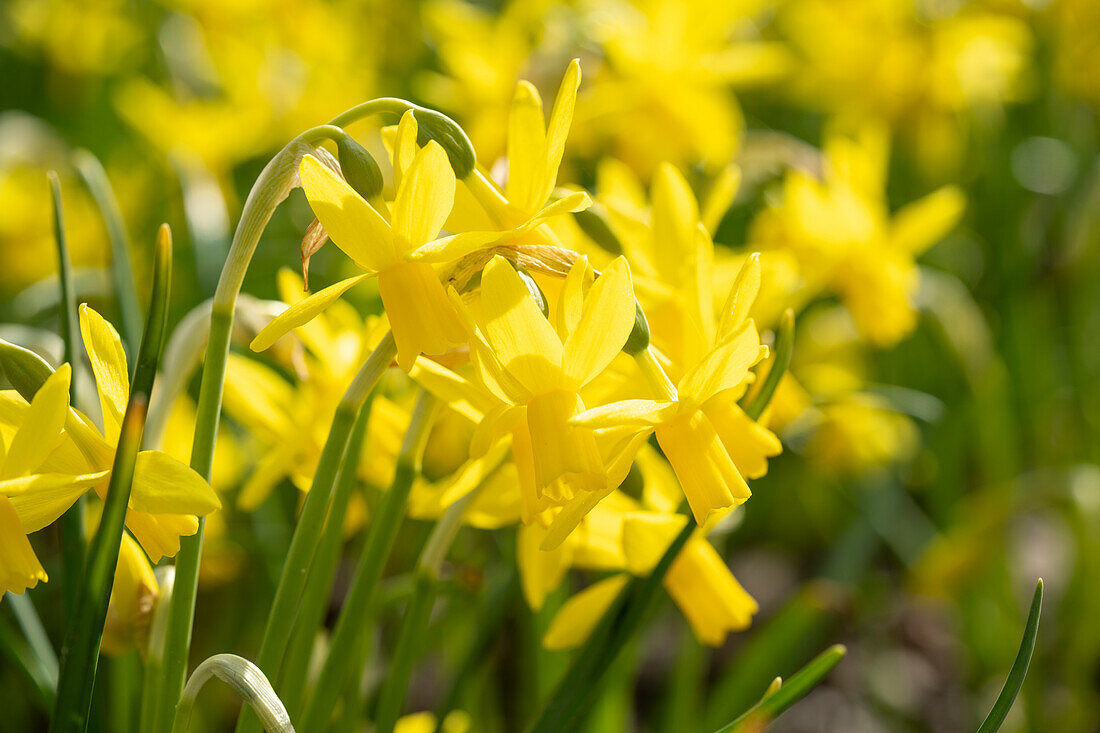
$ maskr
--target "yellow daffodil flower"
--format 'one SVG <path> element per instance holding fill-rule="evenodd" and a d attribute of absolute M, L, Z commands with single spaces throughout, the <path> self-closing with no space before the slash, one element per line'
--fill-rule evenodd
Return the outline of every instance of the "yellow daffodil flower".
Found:
<path fill-rule="evenodd" d="M 791 251 L 797 258 L 804 289 L 810 293 L 838 292 L 865 337 L 876 346 L 892 346 L 915 327 L 916 313 L 913 300 L 919 279 L 916 257 L 954 228 L 965 208 L 965 195 L 955 186 L 946 186 L 890 215 L 886 199 L 885 176 L 888 153 L 884 130 L 868 127 L 856 138 L 831 136 L 825 146 L 826 171 L 821 181 L 802 171 L 790 171 L 783 184 L 782 196 L 754 219 L 749 238 L 754 246 Z"/>
<path fill-rule="evenodd" d="M 153 609 L 159 596 L 159 587 L 151 565 L 140 547 L 129 534 L 124 532 L 113 582 L 103 634 L 102 651 L 109 655 L 119 655 L 135 648 L 143 648 L 149 630 Z"/>
<path fill-rule="evenodd" d="M 14 393 L 4 393 L 2 417 L 5 429 L 19 434 L 25 429 L 35 436 L 51 436 L 55 425 L 58 439 L 11 440 L 6 463 L 19 465 L 15 478 L 0 489 L 11 501 L 26 532 L 34 532 L 57 520 L 89 487 L 104 497 L 129 395 L 129 372 L 120 338 L 112 325 L 85 304 L 79 309 L 80 331 L 91 362 L 103 415 L 104 431 L 100 432 L 87 417 L 68 406 L 69 367 L 63 364 L 43 385 L 30 405 Z M 138 453 L 125 523 L 153 561 L 178 552 L 180 536 L 194 534 L 198 526 L 196 515 L 206 515 L 222 506 L 211 487 L 192 469 L 161 451 L 145 450 Z"/>
<path fill-rule="evenodd" d="M 757 477 L 766 471 L 766 457 L 780 453 L 781 445 L 772 433 L 747 417 L 737 404 L 752 376 L 749 369 L 765 358 L 769 350 L 760 344 L 754 322 L 746 317 L 759 287 L 760 267 L 757 258 L 749 258 L 731 292 L 716 328 L 711 349 L 687 365 L 672 394 L 663 394 L 659 400 L 633 399 L 593 408 L 573 418 L 570 422 L 606 432 L 628 431 L 640 436 L 654 433 L 678 477 L 698 525 L 704 524 L 714 512 L 721 512 L 745 501 L 751 494 L 743 476 Z"/>
<path fill-rule="evenodd" d="M 265 327 L 252 343 L 253 350 L 263 351 L 289 330 L 309 322 L 353 286 L 370 277 L 378 276 L 378 286 L 397 346 L 397 363 L 407 371 L 420 353 L 438 355 L 465 342 L 464 330 L 432 265 L 414 259 L 417 251 L 433 241 L 450 213 L 454 200 L 455 178 L 443 148 L 431 140 L 414 158 L 401 176 L 390 222 L 370 205 L 339 176 L 313 156 L 304 156 L 299 171 L 302 186 L 317 217 L 334 243 L 366 273 L 336 283 L 296 303 Z M 460 234 L 446 239 L 453 240 L 470 236 Z"/>
<path fill-rule="evenodd" d="M 550 507 L 569 507 L 558 516 L 554 535 L 559 543 L 593 503 L 614 486 L 592 431 L 568 424 L 571 417 L 585 409 L 578 391 L 603 371 L 619 352 L 634 325 L 634 302 L 629 269 L 625 259 L 618 258 L 596 280 L 585 258 L 578 259 L 562 287 L 553 324 L 543 315 L 520 276 L 507 261 L 498 256 L 491 260 L 482 273 L 480 297 L 471 305 L 473 352 L 481 384 L 475 384 L 439 366 L 422 361 L 412 376 L 451 404 L 466 404 L 484 415 L 474 439 L 475 454 L 510 433 L 514 459 L 519 473 L 524 521 L 529 523 Z"/>

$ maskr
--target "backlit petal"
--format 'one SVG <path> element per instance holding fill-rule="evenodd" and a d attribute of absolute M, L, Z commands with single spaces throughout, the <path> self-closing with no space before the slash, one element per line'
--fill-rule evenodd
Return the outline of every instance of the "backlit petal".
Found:
<path fill-rule="evenodd" d="M 311 321 L 338 300 L 345 292 L 372 275 L 359 275 L 336 283 L 301 300 L 290 306 L 260 331 L 250 344 L 252 350 L 258 352 L 268 349 L 290 331 Z"/>
<path fill-rule="evenodd" d="M 103 414 L 105 436 L 110 443 L 117 442 L 121 424 L 128 400 L 129 388 L 129 375 L 126 356 L 119 335 L 112 325 L 86 304 L 81 304 L 79 311 L 80 328 L 84 344 L 92 366 Z"/>
<path fill-rule="evenodd" d="M 221 503 L 213 489 L 197 472 L 181 462 L 160 451 L 142 451 L 137 455 L 129 504 L 135 511 L 165 514 L 190 514 L 202 516 L 221 508 Z"/>
<path fill-rule="evenodd" d="M 357 193 L 341 178 L 314 157 L 305 155 L 300 163 L 299 174 L 303 189 L 313 211 L 333 242 L 364 270 L 377 271 L 396 261 L 393 239 L 389 224 Z"/>
<path fill-rule="evenodd" d="M 580 64 L 578 59 L 573 59 L 568 66 L 558 91 L 546 130 L 546 158 L 545 169 L 542 175 L 542 189 L 540 193 L 540 200 L 545 200 L 550 194 L 556 182 L 557 174 L 563 155 L 566 142 L 573 118 L 576 97 L 581 78 Z"/>
<path fill-rule="evenodd" d="M 619 257 L 607 267 L 593 285 L 583 303 L 580 320 L 565 342 L 563 360 L 566 374 L 580 384 L 585 384 L 602 371 L 619 352 L 634 326 L 636 308 L 628 265 L 625 258 Z"/>
<path fill-rule="evenodd" d="M 507 195 L 510 202 L 527 214 L 534 213 L 545 200 L 545 196 L 540 197 L 543 191 L 546 172 L 546 135 L 541 98 L 533 85 L 526 81 L 521 81 L 517 84 L 510 111 L 507 146 L 508 164 Z"/>
<path fill-rule="evenodd" d="M 23 416 L 23 422 L 12 438 L 0 470 L 0 478 L 11 478 L 24 475 L 36 470 L 60 444 L 63 438 L 62 433 L 68 413 L 68 404 L 71 369 L 68 364 L 64 364 L 50 375 L 38 390 Z"/>
<path fill-rule="evenodd" d="M 399 236 L 396 244 L 398 257 L 404 257 L 407 253 L 436 238 L 449 214 L 454 201 L 455 177 L 446 154 L 442 147 L 435 141 L 431 141 L 418 152 L 404 174 L 397 192 L 392 212 L 393 232 Z"/>
<path fill-rule="evenodd" d="M 720 391 L 737 386 L 747 377 L 749 369 L 766 356 L 768 350 L 760 345 L 758 334 L 752 321 L 748 321 L 739 329 L 711 351 L 680 380 L 678 391 L 682 402 L 698 405 Z"/>
<path fill-rule="evenodd" d="M 579 646 L 587 639 L 629 580 L 629 575 L 620 574 L 595 583 L 567 600 L 555 616 L 543 638 L 542 642 L 544 647 L 551 650 L 563 650 Z"/>

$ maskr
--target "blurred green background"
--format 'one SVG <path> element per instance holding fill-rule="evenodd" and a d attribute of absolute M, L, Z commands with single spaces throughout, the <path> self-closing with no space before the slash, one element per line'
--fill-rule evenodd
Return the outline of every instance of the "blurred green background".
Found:
<path fill-rule="evenodd" d="M 1090 0 L 915 0 L 742 2 L 327 2 L 320 0 L 5 0 L 0 11 L 0 336 L 57 354 L 56 271 L 46 170 L 60 171 L 79 298 L 114 316 L 105 225 L 74 167 L 74 150 L 87 149 L 101 160 L 121 205 L 137 273 L 148 272 L 155 228 L 167 220 L 177 236 L 173 323 L 211 295 L 245 194 L 270 155 L 297 133 L 373 96 L 403 96 L 449 113 L 467 127 L 485 166 L 502 156 L 507 108 L 516 79 L 528 78 L 550 97 L 569 58 L 580 57 L 585 75 L 562 180 L 592 186 L 600 158 L 616 155 L 646 182 L 658 161 L 671 160 L 701 186 L 730 161 L 740 164 L 745 181 L 715 240 L 736 251 L 753 251 L 754 222 L 789 169 L 814 170 L 830 130 L 879 126 L 891 139 L 885 196 L 891 211 L 945 184 L 959 185 L 968 199 L 961 225 L 921 257 L 920 320 L 910 335 L 888 348 L 831 340 L 825 325 L 834 300 L 824 297 L 802 311 L 793 375 L 805 381 L 814 367 L 834 359 L 858 380 L 858 415 L 821 410 L 811 428 L 794 424 L 782 433 L 786 447 L 719 545 L 735 573 L 762 606 L 752 627 L 714 651 L 700 647 L 670 603 L 614 676 L 592 730 L 713 730 L 754 701 L 776 674 L 788 674 L 830 642 L 845 642 L 850 655 L 824 685 L 773 726 L 775 731 L 971 731 L 992 702 L 1015 655 L 1035 577 L 1047 581 L 1043 619 L 1030 674 L 1005 731 L 1100 731 L 1100 288 L 1100 52 L 1100 5 Z M 214 537 L 224 562 L 202 585 L 194 656 L 254 649 L 279 568 L 298 492 L 288 485 L 252 515 L 228 511 Z M 503 585 L 507 619 L 462 703 L 494 729 L 514 730 L 566 654 L 533 651 L 538 625 L 512 586 Z M 431 709 L 445 691 L 456 651 L 480 624 L 508 541 L 462 535 L 448 623 L 413 680 L 412 706 Z M 298 193 L 277 213 L 248 275 L 246 293 L 274 299 L 276 269 L 297 266 L 299 240 L 312 215 Z M 39 730 L 45 718 L 26 683 L 6 660 L 0 668 L 3 730 Z M 111 660 L 100 684 L 107 709 L 125 710 L 111 683 L 135 663 L 126 655 Z M 321 284 L 336 280 L 346 263 L 328 248 L 314 258 L 311 275 Z M 405 530 L 392 565 L 408 568 L 427 525 Z M 33 593 L 48 624 L 56 622 L 52 583 Z M 212 690 L 203 708 L 232 711 L 230 693 Z M 123 716 L 98 730 L 132 730 Z M 57 542 L 47 528 L 35 545 Z"/>

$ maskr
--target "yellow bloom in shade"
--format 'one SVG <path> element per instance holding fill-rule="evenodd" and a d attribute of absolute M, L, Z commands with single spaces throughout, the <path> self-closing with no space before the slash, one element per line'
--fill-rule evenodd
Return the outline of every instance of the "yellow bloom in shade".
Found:
<path fill-rule="evenodd" d="M 0 427 L 5 437 L 11 432 L 5 464 L 11 477 L 0 483 L 0 495 L 8 496 L 26 533 L 38 531 L 58 518 L 90 487 L 104 498 L 129 392 L 129 373 L 122 345 L 115 328 L 85 304 L 79 310 L 80 330 L 92 367 L 105 426 L 102 434 L 87 417 L 68 406 L 69 366 L 64 364 L 45 381 L 29 405 L 15 393 L 4 393 L 0 400 Z M 206 515 L 222 506 L 211 487 L 189 467 L 160 451 L 143 450 L 137 456 L 125 524 L 153 561 L 177 553 L 180 536 L 197 532 L 197 515 Z"/>
<path fill-rule="evenodd" d="M 151 565 L 140 547 L 129 534 L 124 532 L 122 539 L 103 633 L 102 646 L 103 652 L 110 655 L 118 655 L 136 647 L 142 647 L 148 632 L 153 609 L 159 595 L 159 588 Z"/>
<path fill-rule="evenodd" d="M 0 594 L 8 591 L 18 594 L 23 593 L 26 589 L 35 587 L 39 581 L 46 582 L 48 578 L 26 536 L 13 506 L 8 498 L 0 495 Z"/>
<path fill-rule="evenodd" d="M 419 353 L 438 355 L 465 342 L 465 332 L 432 265 L 413 260 L 417 251 L 436 237 L 451 210 L 454 201 L 455 177 L 443 148 L 433 141 L 416 153 L 401 177 L 389 222 L 339 176 L 313 156 L 304 156 L 299 171 L 302 186 L 313 210 L 331 239 L 365 274 L 343 280 L 294 304 L 264 328 L 252 343 L 253 350 L 263 351 L 287 332 L 312 320 L 353 286 L 375 275 L 397 346 L 399 366 L 408 370 Z M 462 238 L 483 241 L 477 234 L 460 234 L 446 239 L 452 242 Z"/>
<path fill-rule="evenodd" d="M 543 639 L 544 646 L 551 649 L 567 649 L 583 643 L 631 576 L 648 575 L 684 526 L 685 518 L 673 512 L 645 510 L 644 505 L 616 491 L 591 512 L 570 538 L 569 550 L 541 554 L 568 557 L 571 565 L 588 569 L 625 571 L 595 583 L 568 599 L 553 619 Z M 730 632 L 747 628 L 758 608 L 755 601 L 738 582 L 700 529 L 692 536 L 670 566 L 663 583 L 686 618 L 699 641 L 712 646 L 720 646 Z M 521 563 L 520 568 L 525 590 L 530 586 L 539 588 L 543 598 L 560 583 L 562 576 L 538 576 L 538 568 Z M 647 460 L 645 486 L 663 482 Z"/>
<path fill-rule="evenodd" d="M 438 730 L 442 733 L 466 733 L 471 730 L 472 725 L 470 714 L 460 710 L 455 710 L 448 714 L 437 728 L 437 719 L 435 715 L 429 712 L 420 712 L 404 716 L 397 721 L 393 733 L 434 733 Z"/>

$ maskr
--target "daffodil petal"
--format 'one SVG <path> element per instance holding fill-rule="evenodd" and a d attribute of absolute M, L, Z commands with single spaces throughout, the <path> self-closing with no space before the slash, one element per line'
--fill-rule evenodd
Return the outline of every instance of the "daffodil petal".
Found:
<path fill-rule="evenodd" d="M 293 304 L 261 330 L 249 345 L 252 350 L 258 352 L 268 349 L 291 330 L 308 323 L 338 300 L 347 291 L 372 275 L 359 275 L 336 283 Z"/>
<path fill-rule="evenodd" d="M 482 420 L 487 413 L 499 404 L 498 400 L 478 385 L 430 359 L 418 357 L 410 373 L 410 377 L 424 388 L 476 424 Z"/>
<path fill-rule="evenodd" d="M 579 256 L 563 282 L 556 310 L 556 327 L 560 338 L 564 341 L 576 328 L 580 320 L 583 309 L 584 298 L 594 281 L 594 273 L 586 255 Z"/>
<path fill-rule="evenodd" d="M 556 614 L 542 640 L 543 646 L 550 650 L 564 650 L 579 646 L 587 639 L 629 580 L 629 575 L 620 574 L 595 583 L 569 598 Z"/>
<path fill-rule="evenodd" d="M 490 343 L 506 369 L 518 379 L 532 394 L 547 391 L 561 385 L 562 345 L 556 333 L 532 298 L 526 286 L 509 263 L 501 257 L 494 257 L 483 270 L 480 301 L 481 323 Z"/>
<path fill-rule="evenodd" d="M 137 455 L 130 498 L 130 508 L 136 511 L 163 514 L 186 514 L 202 516 L 221 508 L 221 503 L 213 489 L 199 474 L 185 464 L 159 451 L 142 451 Z"/>
<path fill-rule="evenodd" d="M 417 140 L 418 134 L 418 124 L 415 118 L 414 111 L 410 109 L 403 114 L 395 131 L 392 152 L 392 166 L 395 190 L 400 188 L 405 172 L 410 166 L 418 150 Z"/>
<path fill-rule="evenodd" d="M 503 241 L 507 238 L 507 233 L 492 231 L 479 231 L 459 233 L 433 240 L 424 244 L 409 254 L 408 259 L 428 263 L 439 263 L 452 262 L 493 244 Z"/>
<path fill-rule="evenodd" d="M 634 326 L 636 308 L 628 265 L 625 258 L 618 257 L 606 268 L 591 288 L 583 303 L 580 319 L 564 344 L 563 364 L 567 375 L 579 384 L 585 384 L 602 371 L 620 351 Z"/>
<path fill-rule="evenodd" d="M 892 219 L 890 242 L 893 247 L 915 256 L 920 254 L 945 236 L 950 230 L 954 228 L 964 213 L 967 201 L 965 193 L 958 186 L 945 186 L 930 194 L 899 209 Z"/>
<path fill-rule="evenodd" d="M 642 428 L 660 425 L 676 413 L 678 403 L 638 399 L 621 401 L 589 409 L 575 416 L 570 420 L 571 424 L 595 429 L 631 426 Z"/>
<path fill-rule="evenodd" d="M 627 561 L 627 568 L 632 574 L 640 576 L 650 573 L 688 520 L 681 513 L 639 512 L 627 513 L 623 518 L 622 533 L 623 551 Z"/>
<path fill-rule="evenodd" d="M 721 312 L 721 319 L 718 327 L 717 338 L 720 342 L 726 338 L 747 319 L 751 307 L 759 291 L 761 283 L 761 270 L 760 257 L 758 253 L 753 253 L 745 262 L 740 269 Z"/>
<path fill-rule="evenodd" d="M 71 370 L 69 364 L 64 364 L 49 376 L 36 393 L 24 415 L 22 424 L 12 438 L 0 468 L 0 478 L 12 478 L 30 473 L 39 467 L 64 439 L 62 433 L 68 413 Z"/>
<path fill-rule="evenodd" d="M 611 493 L 616 488 L 612 486 L 605 489 L 579 492 L 557 515 L 548 528 L 540 546 L 542 551 L 552 551 L 562 544 L 579 524 L 599 502 Z"/>
<path fill-rule="evenodd" d="M 392 210 L 392 224 L 394 232 L 398 234 L 402 247 L 408 246 L 406 250 L 397 252 L 398 257 L 404 257 L 409 252 L 434 239 L 447 219 L 454 202 L 455 176 L 443 147 L 433 140 L 417 153 L 402 178 Z"/>
<path fill-rule="evenodd" d="M 758 334 L 751 320 L 746 322 L 732 335 L 718 345 L 697 364 L 679 381 L 678 392 L 682 401 L 701 404 L 720 391 L 737 386 L 747 377 L 749 369 L 767 355 L 767 349 L 760 345 Z"/>
<path fill-rule="evenodd" d="M 15 511 L 10 502 L 0 495 L 0 593 L 10 591 L 17 594 L 23 593 L 26 589 L 35 587 L 39 581 L 46 582 L 48 578 L 23 531 Z"/>
<path fill-rule="evenodd" d="M 151 562 L 155 563 L 165 556 L 174 556 L 179 550 L 181 536 L 192 536 L 198 531 L 198 519 L 193 515 L 163 514 L 153 514 L 130 509 L 126 516 L 126 526 L 142 546 Z"/>
<path fill-rule="evenodd" d="M 710 646 L 722 646 L 729 632 L 747 628 L 758 609 L 757 603 L 738 582 L 716 550 L 703 538 L 697 537 L 690 540 L 670 567 L 665 579 L 665 587 L 684 615 L 699 641 Z"/>
<path fill-rule="evenodd" d="M 545 167 L 542 177 L 542 189 L 540 193 L 540 200 L 546 200 L 555 185 L 558 171 L 563 155 L 566 142 L 573 118 L 576 97 L 581 78 L 580 64 L 578 59 L 573 59 L 568 66 L 558 91 L 546 130 L 546 156 Z"/>
<path fill-rule="evenodd" d="M 538 198 L 544 187 L 543 180 L 545 173 L 546 149 L 545 123 L 541 99 L 535 87 L 522 79 L 517 85 L 510 110 L 507 146 L 508 166 L 507 190 L 508 200 L 523 211 L 529 213 L 535 211 L 546 198 Z"/>
<path fill-rule="evenodd" d="M 76 499 L 93 486 L 105 482 L 110 474 L 109 470 L 95 473 L 76 475 L 49 473 L 36 474 L 0 481 L 0 495 L 7 496 L 15 508 L 26 534 L 35 532 L 53 523 L 72 506 Z"/>
<path fill-rule="evenodd" d="M 110 443 L 117 442 L 129 395 L 129 375 L 126 356 L 119 335 L 112 325 L 86 304 L 82 304 L 78 312 L 82 337 L 94 374 L 103 414 L 105 436 Z"/>
<path fill-rule="evenodd" d="M 559 586 L 571 564 L 573 552 L 571 545 L 565 544 L 550 552 L 539 549 L 546 530 L 541 525 L 532 524 L 519 527 L 517 542 L 517 565 L 520 573 L 521 587 L 526 601 L 531 609 L 536 610 L 541 608 L 548 594 Z"/>
<path fill-rule="evenodd" d="M 299 177 L 304 191 L 313 211 L 333 242 L 364 270 L 377 271 L 397 261 L 390 224 L 341 178 L 313 156 L 307 155 L 302 158 L 299 168 Z"/>

